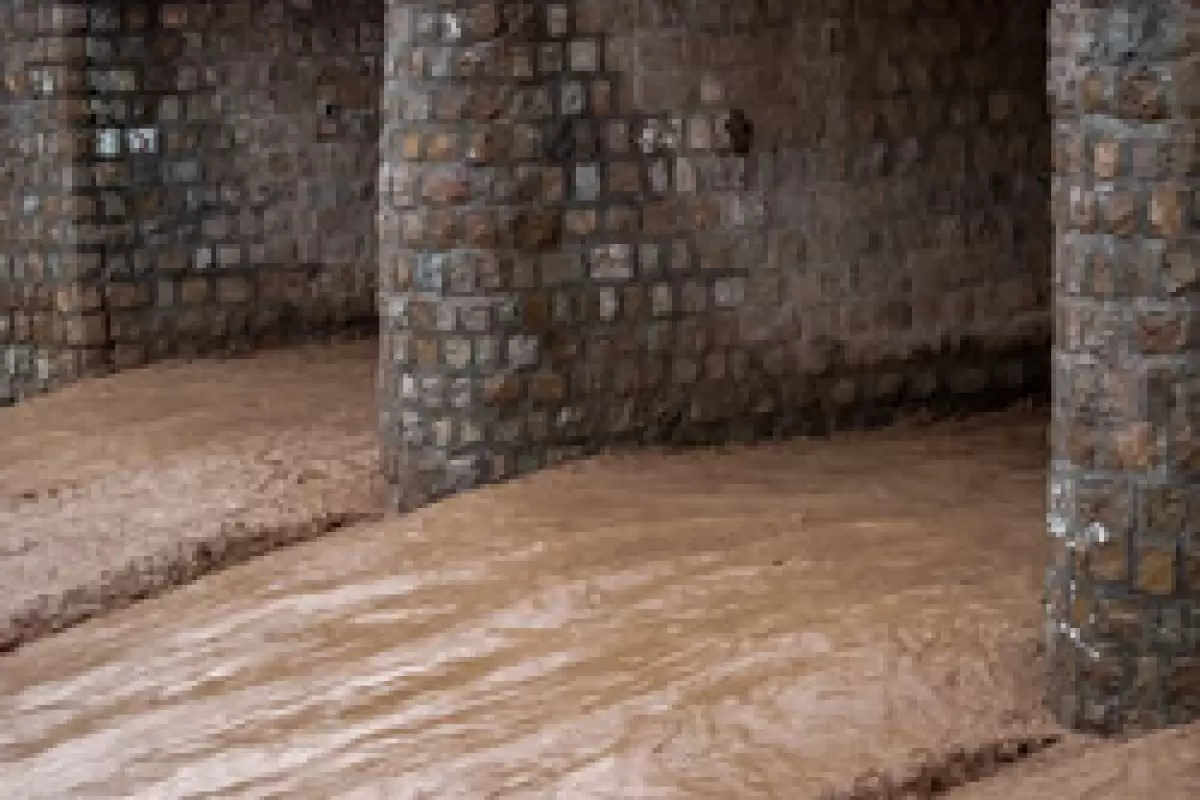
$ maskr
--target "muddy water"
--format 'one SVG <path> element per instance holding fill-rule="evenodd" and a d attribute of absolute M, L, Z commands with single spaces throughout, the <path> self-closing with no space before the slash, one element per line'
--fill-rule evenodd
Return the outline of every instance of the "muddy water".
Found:
<path fill-rule="evenodd" d="M 874 768 L 900 771 L 958 745 L 969 749 L 1007 735 L 1055 730 L 1040 710 L 1039 589 L 1044 523 L 1044 418 L 1008 413 L 952 425 L 724 451 L 608 456 L 462 496 L 409 516 L 371 523 L 215 574 L 166 596 L 103 617 L 0 658 L 0 783 L 12 797 L 316 797 L 803 798 Z M 1092 742 L 1067 740 L 1061 760 L 1029 764 L 1005 797 L 1189 797 L 1200 738 L 1187 730 L 1168 743 L 1175 772 L 1144 795 L 1146 777 L 1115 752 L 1097 759 Z M 1072 794 L 1074 764 L 1117 793 Z"/>

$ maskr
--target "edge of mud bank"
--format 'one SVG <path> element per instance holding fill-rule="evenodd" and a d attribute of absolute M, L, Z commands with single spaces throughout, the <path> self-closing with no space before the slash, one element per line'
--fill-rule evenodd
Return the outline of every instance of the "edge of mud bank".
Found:
<path fill-rule="evenodd" d="M 1009 736 L 970 747 L 952 747 L 938 753 L 924 753 L 902 767 L 888 770 L 874 770 L 863 773 L 844 785 L 828 787 L 817 796 L 817 800 L 892 800 L 896 798 L 937 798 L 949 795 L 957 789 L 995 776 L 1005 767 L 1033 757 L 1064 740 L 1064 732 Z"/>
<path fill-rule="evenodd" d="M 173 546 L 131 561 L 119 570 L 103 572 L 94 583 L 72 587 L 54 595 L 46 595 L 0 618 L 0 656 L 14 652 L 24 645 L 102 615 L 166 593 L 214 572 L 241 564 L 278 549 L 318 538 L 328 533 L 357 524 L 382 519 L 386 514 L 381 511 L 339 511 L 323 513 L 309 519 L 272 526 L 252 526 L 237 520 L 224 524 L 215 535 L 204 539 L 176 542 Z"/>

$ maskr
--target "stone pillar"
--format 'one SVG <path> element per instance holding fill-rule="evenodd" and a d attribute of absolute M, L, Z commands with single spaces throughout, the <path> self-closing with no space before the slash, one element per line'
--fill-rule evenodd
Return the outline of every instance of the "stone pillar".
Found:
<path fill-rule="evenodd" d="M 0 405 L 49 389 L 103 364 L 103 345 L 108 335 L 98 293 L 87 287 L 98 271 L 99 262 L 88 250 L 88 199 L 84 196 L 89 177 L 82 165 L 92 144 L 81 127 L 87 114 L 85 68 L 88 16 L 85 4 L 47 3 L 24 0 L 0 0 L 0 305 Z"/>
<path fill-rule="evenodd" d="M 1197 84 L 1195 60 L 1199 9 L 1184 0 L 1057 0 L 1052 10 L 1050 88 L 1055 120 L 1056 337 L 1055 341 L 1049 524 L 1055 554 L 1045 582 L 1050 703 L 1065 725 L 1087 729 L 1133 729 L 1180 722 L 1200 716 L 1200 284 L 1197 277 Z"/>
<path fill-rule="evenodd" d="M 379 191 L 381 358 L 380 379 L 383 461 L 397 507 L 412 507 L 449 492 L 540 466 L 548 458 L 544 447 L 546 414 L 537 409 L 537 392 L 550 397 L 562 392 L 554 374 L 542 369 L 545 341 L 536 334 L 545 325 L 547 309 L 538 304 L 536 286 L 542 261 L 557 249 L 562 235 L 565 143 L 555 122 L 573 103 L 587 101 L 587 84 L 565 80 L 566 6 L 469 0 L 387 0 Z"/>

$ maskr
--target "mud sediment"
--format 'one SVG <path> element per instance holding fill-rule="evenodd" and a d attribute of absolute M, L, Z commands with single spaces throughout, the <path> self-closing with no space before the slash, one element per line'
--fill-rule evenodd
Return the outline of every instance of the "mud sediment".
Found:
<path fill-rule="evenodd" d="M 99 577 L 95 583 L 74 587 L 52 596 L 42 595 L 36 602 L 13 610 L 0 620 L 0 654 L 8 653 L 27 643 L 103 614 L 158 595 L 191 582 L 216 570 L 236 565 L 274 550 L 308 540 L 353 524 L 381 518 L 382 514 L 367 512 L 328 512 L 311 519 L 267 528 L 252 528 L 240 523 L 222 523 L 214 536 L 198 541 L 184 541 Z"/>
<path fill-rule="evenodd" d="M 375 344 L 364 341 L 264 353 L 250 359 L 164 364 L 74 386 L 0 412 L 0 606 L 0 653 L 269 551 L 381 515 L 383 491 L 378 474 L 374 408 Z"/>

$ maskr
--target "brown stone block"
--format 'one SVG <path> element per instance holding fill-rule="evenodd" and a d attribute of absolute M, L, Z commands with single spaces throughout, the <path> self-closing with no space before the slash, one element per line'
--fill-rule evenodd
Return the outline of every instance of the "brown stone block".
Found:
<path fill-rule="evenodd" d="M 466 239 L 469 246 L 477 248 L 486 248 L 494 246 L 497 240 L 497 225 L 494 215 L 490 212 L 480 212 L 467 215 L 464 222 Z"/>
<path fill-rule="evenodd" d="M 1192 248 L 1184 246 L 1173 249 L 1166 254 L 1163 277 L 1164 287 L 1169 294 L 1180 296 L 1190 293 L 1200 292 L 1200 258 Z"/>
<path fill-rule="evenodd" d="M 423 144 L 425 144 L 421 135 L 413 133 L 404 136 L 401 146 L 401 151 L 403 156 L 406 160 L 415 161 L 421 159 L 424 149 Z"/>
<path fill-rule="evenodd" d="M 544 333 L 550 330 L 552 323 L 549 295 L 539 294 L 525 298 L 523 316 L 526 327 L 532 333 Z"/>
<path fill-rule="evenodd" d="M 107 342 L 108 336 L 108 320 L 105 314 L 81 314 L 66 317 L 66 332 L 67 344 L 80 347 L 101 346 Z"/>
<path fill-rule="evenodd" d="M 1200 431 L 1187 423 L 1173 426 L 1170 433 L 1171 465 L 1172 469 L 1184 473 L 1200 473 Z"/>
<path fill-rule="evenodd" d="M 64 329 L 60 322 L 62 316 L 50 313 L 37 313 L 32 316 L 31 322 L 32 334 L 36 342 L 43 344 L 57 343 L 61 341 Z"/>
<path fill-rule="evenodd" d="M 1156 120 L 1166 117 L 1167 108 L 1162 77 L 1148 69 L 1142 68 L 1118 76 L 1116 88 L 1116 112 L 1121 118 L 1143 120 Z"/>
<path fill-rule="evenodd" d="M 1077 133 L 1065 134 L 1055 134 L 1052 143 L 1052 166 L 1056 173 L 1076 175 L 1084 171 L 1086 144 L 1083 136 Z"/>
<path fill-rule="evenodd" d="M 425 216 L 420 213 L 402 214 L 401 221 L 401 233 L 402 241 L 408 245 L 418 245 L 422 243 L 424 239 L 426 231 L 426 225 Z"/>
<path fill-rule="evenodd" d="M 1094 147 L 1093 169 L 1096 176 L 1105 179 L 1112 179 L 1119 175 L 1122 167 L 1121 156 L 1121 143 L 1116 141 L 1105 141 L 1097 143 Z"/>
<path fill-rule="evenodd" d="M 642 319 L 645 313 L 644 309 L 645 303 L 645 292 L 643 286 L 627 286 L 622 289 L 622 296 L 621 305 L 629 319 L 636 320 Z"/>
<path fill-rule="evenodd" d="M 1138 590 L 1149 594 L 1161 596 L 1172 594 L 1175 590 L 1175 554 L 1173 550 L 1162 549 L 1154 547 L 1140 547 L 1137 553 L 1137 568 L 1136 585 Z"/>
<path fill-rule="evenodd" d="M 614 205 L 605 210 L 605 230 L 620 235 L 633 235 L 637 233 L 639 228 L 639 221 L 641 217 L 640 210 L 632 206 L 624 205 Z"/>
<path fill-rule="evenodd" d="M 27 343 L 32 341 L 32 326 L 29 314 L 16 309 L 11 316 L 11 340 L 17 343 Z"/>
<path fill-rule="evenodd" d="M 632 162 L 614 162 L 609 166 L 608 185 L 610 191 L 620 193 L 637 193 L 641 187 L 641 171 L 638 163 Z"/>
<path fill-rule="evenodd" d="M 461 172 L 453 174 L 433 174 L 426 177 L 423 188 L 425 198 L 432 202 L 440 204 L 462 204 L 471 198 L 471 183 Z"/>
<path fill-rule="evenodd" d="M 491 164 L 496 160 L 498 148 L 496 138 L 491 132 L 485 131 L 471 133 L 469 138 L 466 159 L 471 164 L 481 166 Z"/>
<path fill-rule="evenodd" d="M 420 337 L 414 340 L 417 367 L 425 370 L 435 370 L 441 366 L 439 342 L 435 339 Z"/>
<path fill-rule="evenodd" d="M 1173 355 L 1183 353 L 1189 345 L 1189 329 L 1191 310 L 1188 306 L 1180 304 L 1171 307 L 1143 310 L 1137 312 L 1135 320 L 1135 336 L 1141 352 L 1151 355 Z"/>
<path fill-rule="evenodd" d="M 1152 229 L 1161 236 L 1176 237 L 1181 235 L 1185 229 L 1187 217 L 1186 205 L 1189 193 L 1180 186 L 1158 186 L 1152 191 L 1149 216 Z"/>
<path fill-rule="evenodd" d="M 414 266 L 414 257 L 407 253 L 397 257 L 392 268 L 389 272 L 390 282 L 385 281 L 383 285 L 386 291 L 402 293 L 410 290 L 413 284 Z"/>
<path fill-rule="evenodd" d="M 1185 532 L 1187 520 L 1186 499 L 1182 490 L 1170 487 L 1145 487 L 1141 492 L 1139 530 L 1152 536 L 1172 539 L 1181 535 Z"/>
<path fill-rule="evenodd" d="M 149 284 L 111 283 L 105 286 L 105 293 L 111 307 L 118 309 L 129 309 L 148 304 L 150 298 L 150 289 Z"/>
<path fill-rule="evenodd" d="M 483 39 L 495 35 L 499 27 L 500 19 L 500 14 L 496 4 L 492 3 L 481 3 L 471 6 L 467 16 L 466 27 L 473 37 Z"/>
<path fill-rule="evenodd" d="M 529 393 L 532 400 L 539 403 L 558 403 L 564 398 L 566 389 L 566 382 L 562 376 L 554 373 L 538 373 L 529 378 Z"/>
<path fill-rule="evenodd" d="M 491 375 L 484 381 L 483 390 L 483 401 L 490 405 L 506 405 L 519 401 L 523 394 L 522 380 L 516 375 Z"/>
<path fill-rule="evenodd" d="M 1080 680 L 1105 695 L 1116 693 L 1122 689 L 1126 681 L 1126 671 L 1120 658 L 1115 655 L 1104 654 L 1097 658 L 1090 658 L 1082 659 L 1079 664 Z"/>
<path fill-rule="evenodd" d="M 1124 536 L 1118 536 L 1113 539 L 1099 544 L 1093 545 L 1088 552 L 1087 559 L 1090 574 L 1099 580 L 1111 582 L 1120 582 L 1128 580 L 1131 573 L 1128 562 L 1127 541 Z"/>
<path fill-rule="evenodd" d="M 1118 273 L 1115 259 L 1108 253 L 1102 250 L 1098 250 L 1086 255 L 1086 268 L 1085 277 L 1081 284 L 1082 295 L 1105 298 L 1115 295 L 1118 290 Z"/>
<path fill-rule="evenodd" d="M 204 332 L 206 316 L 206 309 L 199 305 L 179 308 L 173 316 L 173 322 L 177 336 L 182 339 L 200 336 Z"/>
<path fill-rule="evenodd" d="M 567 233 L 572 236 L 583 237 L 589 236 L 597 231 L 597 212 L 593 209 L 569 209 L 564 216 L 564 226 Z"/>
<path fill-rule="evenodd" d="M 1085 113 L 1102 113 L 1108 109 L 1108 89 L 1109 83 L 1106 75 L 1097 69 L 1092 69 L 1085 73 L 1079 83 L 1080 98 Z"/>
<path fill-rule="evenodd" d="M 1094 191 L 1086 190 L 1080 190 L 1077 197 L 1063 196 L 1055 199 L 1067 206 L 1069 223 L 1074 227 L 1083 232 L 1093 232 L 1097 230 L 1098 223 L 1097 196 Z"/>
<path fill-rule="evenodd" d="M 1194 657 L 1177 658 L 1170 668 L 1164 683 L 1167 695 L 1166 700 L 1171 705 L 1186 704 L 1192 708 L 1200 708 L 1200 658 Z"/>
<path fill-rule="evenodd" d="M 562 226 L 562 214 L 551 210 L 523 211 L 514 221 L 512 234 L 514 243 L 517 248 L 526 251 L 540 251 L 552 248 L 561 240 Z"/>
<path fill-rule="evenodd" d="M 1143 624 L 1142 611 L 1135 601 L 1118 598 L 1101 598 L 1096 605 L 1096 632 L 1107 641 L 1138 642 L 1142 635 Z"/>
<path fill-rule="evenodd" d="M 613 108 L 613 97 L 612 82 L 606 79 L 597 79 L 590 82 L 590 100 L 592 113 L 601 117 L 609 115 Z"/>
<path fill-rule="evenodd" d="M 451 212 L 440 212 L 429 215 L 427 234 L 429 243 L 433 246 L 447 248 L 452 247 L 457 243 L 458 233 L 457 217 Z"/>
<path fill-rule="evenodd" d="M 1114 460 L 1116 468 L 1133 471 L 1147 471 L 1162 459 L 1155 430 L 1149 423 L 1139 422 L 1126 425 L 1112 434 Z"/>
<path fill-rule="evenodd" d="M 1110 534 L 1120 536 L 1129 533 L 1133 506 L 1131 490 L 1123 481 L 1081 481 L 1076 490 L 1076 501 L 1078 517 L 1087 523 L 1098 523 Z"/>
<path fill-rule="evenodd" d="M 83 309 L 83 294 L 78 284 L 73 284 L 69 286 L 57 289 L 55 293 L 55 310 L 61 313 L 79 312 Z M 8 308 L 12 307 L 11 291 L 4 287 L 0 287 L 0 308 Z"/>
<path fill-rule="evenodd" d="M 1189 590 L 1193 593 L 1200 592 L 1200 535 L 1192 535 L 1188 551 L 1184 555 L 1184 578 L 1185 584 L 1184 589 Z"/>
<path fill-rule="evenodd" d="M 1119 236 L 1131 236 L 1141 231 L 1142 219 L 1137 196 L 1133 191 L 1120 190 L 1101 193 L 1098 198 L 1104 225 L 1104 230 Z"/>
<path fill-rule="evenodd" d="M 440 133 L 429 137 L 426 143 L 426 157 L 431 160 L 440 161 L 456 160 L 459 156 L 460 145 L 458 135 L 449 133 Z"/>
<path fill-rule="evenodd" d="M 240 304 L 249 302 L 252 297 L 252 287 L 248 279 L 238 276 L 226 276 L 217 280 L 217 300 L 223 304 Z"/>
<path fill-rule="evenodd" d="M 417 331 L 433 331 L 436 327 L 436 309 L 433 303 L 422 301 L 413 301 L 408 306 L 410 329 Z"/>
<path fill-rule="evenodd" d="M 673 233 L 678 229 L 680 218 L 680 212 L 678 203 L 672 200 L 647 202 L 643 205 L 641 214 L 642 224 L 647 234 L 654 235 L 668 235 Z"/>

